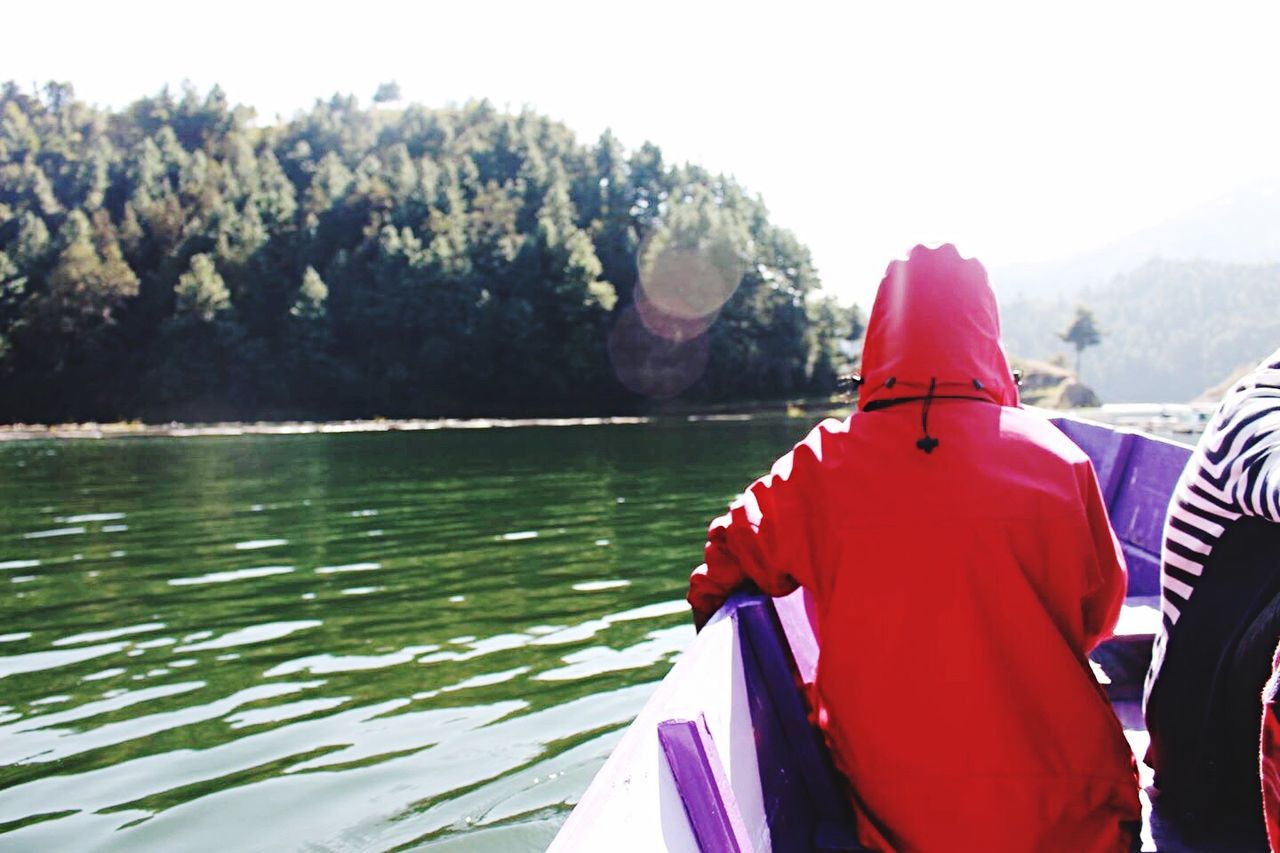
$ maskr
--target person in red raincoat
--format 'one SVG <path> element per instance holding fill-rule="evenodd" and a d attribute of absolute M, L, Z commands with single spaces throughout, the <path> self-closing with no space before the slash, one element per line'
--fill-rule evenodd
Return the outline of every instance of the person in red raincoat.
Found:
<path fill-rule="evenodd" d="M 1120 851 L 1130 849 L 1141 817 L 1134 761 L 1118 721 L 1088 665 L 1087 655 L 1115 626 L 1126 588 L 1125 570 L 1090 460 L 1046 419 L 1020 409 L 1015 382 L 1000 343 L 996 303 L 982 266 L 948 244 L 933 250 L 920 246 L 887 268 L 866 331 L 858 409 L 848 420 L 822 423 L 710 524 L 704 564 L 693 572 L 688 597 L 699 625 L 747 580 L 776 597 L 804 585 L 816 599 L 820 650 L 815 711 L 838 766 L 850 783 L 861 841 L 880 850 Z"/>

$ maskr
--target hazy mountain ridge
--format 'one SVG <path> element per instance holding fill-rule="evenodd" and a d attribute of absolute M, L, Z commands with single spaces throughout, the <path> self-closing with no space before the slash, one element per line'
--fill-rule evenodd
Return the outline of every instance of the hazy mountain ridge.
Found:
<path fill-rule="evenodd" d="M 1214 201 L 1083 254 L 1051 262 L 993 267 L 991 279 L 1002 299 L 1055 299 L 1059 296 L 1073 297 L 1084 289 L 1104 286 L 1119 274 L 1131 271 L 1151 260 L 1207 260 L 1233 264 L 1280 262 L 1280 180 L 1269 180 L 1226 195 Z"/>
<path fill-rule="evenodd" d="M 1170 402 L 1190 400 L 1243 365 L 1255 363 L 1280 346 L 1280 263 L 1244 265 L 1204 261 L 1152 260 L 1100 287 L 1086 287 L 1073 297 L 1061 296 L 1053 300 L 1017 298 L 1002 303 L 1004 337 L 1009 351 L 1024 357 L 1043 358 L 1070 351 L 1070 346 L 1056 337 L 1069 323 L 1078 303 L 1092 309 L 1103 332 L 1102 344 L 1083 352 L 1082 378 L 1108 402 Z"/>

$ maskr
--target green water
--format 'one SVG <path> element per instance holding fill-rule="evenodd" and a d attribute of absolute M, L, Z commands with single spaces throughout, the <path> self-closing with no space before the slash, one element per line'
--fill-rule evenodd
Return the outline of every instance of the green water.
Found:
<path fill-rule="evenodd" d="M 808 426 L 791 423 L 704 423 L 339 435 L 18 443 L 0 446 L 0 850 L 387 849 L 539 850 L 545 847 L 630 720 L 693 634 L 682 600 L 688 569 L 700 559 L 704 524 Z"/>

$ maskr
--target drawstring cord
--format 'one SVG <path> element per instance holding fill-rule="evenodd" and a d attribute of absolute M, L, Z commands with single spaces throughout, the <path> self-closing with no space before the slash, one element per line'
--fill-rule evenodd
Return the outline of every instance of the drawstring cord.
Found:
<path fill-rule="evenodd" d="M 922 425 L 923 437 L 916 442 L 916 447 L 927 454 L 931 454 L 940 444 L 940 440 L 929 435 L 928 426 L 928 415 L 936 387 L 936 377 L 931 377 L 929 389 L 925 397 L 922 409 Z"/>
<path fill-rule="evenodd" d="M 936 399 L 961 400 L 970 400 L 999 405 L 998 401 L 989 396 L 980 396 L 961 394 L 937 394 L 938 377 L 930 377 L 929 388 L 924 396 L 907 396 L 876 399 L 869 401 L 862 407 L 863 411 L 870 412 L 914 402 L 923 401 L 921 419 L 922 437 L 916 441 L 916 448 L 927 454 L 931 454 L 940 444 L 940 439 L 929 434 L 928 419 L 932 402 Z M 897 377 L 889 377 L 881 387 L 885 389 L 892 389 L 897 382 Z M 975 391 L 986 391 L 985 387 L 979 379 L 970 379 Z"/>

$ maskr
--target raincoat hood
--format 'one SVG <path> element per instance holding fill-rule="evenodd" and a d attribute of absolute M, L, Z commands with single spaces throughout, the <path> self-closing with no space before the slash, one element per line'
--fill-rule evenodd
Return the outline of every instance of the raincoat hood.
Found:
<path fill-rule="evenodd" d="M 916 245 L 906 261 L 894 260 L 888 267 L 877 293 L 866 332 L 862 361 L 862 381 L 858 406 L 861 411 L 899 401 L 960 397 L 986 400 L 1005 406 L 1018 406 L 1018 390 L 1000 342 L 998 307 L 985 270 L 978 260 L 963 258 L 952 244 L 945 244 L 935 249 Z"/>

